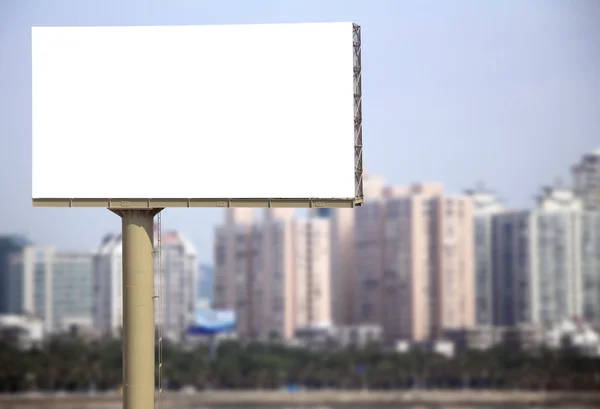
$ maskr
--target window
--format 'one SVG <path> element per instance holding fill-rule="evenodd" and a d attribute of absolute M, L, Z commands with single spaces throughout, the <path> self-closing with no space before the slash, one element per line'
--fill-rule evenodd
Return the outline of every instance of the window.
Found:
<path fill-rule="evenodd" d="M 364 320 L 368 320 L 371 318 L 372 314 L 372 309 L 370 304 L 363 304 L 362 307 L 362 317 Z M 354 335 L 353 339 L 355 336 L 354 332 L 351 333 L 351 337 Z"/>
<path fill-rule="evenodd" d="M 508 223 L 503 226 L 505 240 L 510 241 L 510 240 L 512 237 L 512 225 Z"/>
<path fill-rule="evenodd" d="M 447 201 L 446 202 L 446 214 L 447 216 L 451 216 L 453 213 L 453 202 L 449 200 Z"/>
<path fill-rule="evenodd" d="M 391 201 L 388 203 L 387 210 L 387 217 L 390 218 L 397 218 L 401 215 L 402 205 L 404 203 L 397 201 Z"/>
<path fill-rule="evenodd" d="M 225 264 L 226 260 L 225 250 L 223 245 L 218 245 L 216 248 L 216 262 L 218 266 L 222 266 Z"/>

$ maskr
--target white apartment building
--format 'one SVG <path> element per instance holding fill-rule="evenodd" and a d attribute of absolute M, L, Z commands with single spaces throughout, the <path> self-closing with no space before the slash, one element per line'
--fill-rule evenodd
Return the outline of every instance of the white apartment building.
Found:
<path fill-rule="evenodd" d="M 492 269 L 493 265 L 492 254 L 492 222 L 493 216 L 506 210 L 494 193 L 487 189 L 482 184 L 473 189 L 466 192 L 469 197 L 473 200 L 474 212 L 474 228 L 475 280 L 475 295 L 476 323 L 480 326 L 487 326 L 492 325 L 493 319 L 493 295 L 494 291 Z"/>
<path fill-rule="evenodd" d="M 599 302 L 600 292 L 600 270 L 598 260 L 600 253 L 599 232 L 600 220 L 595 212 L 584 212 L 582 201 L 569 190 L 558 186 L 553 188 L 545 188 L 538 198 L 538 207 L 532 211 L 508 212 L 494 216 L 493 229 L 494 325 L 534 324 L 550 327 L 573 317 L 581 317 L 592 322 L 597 321 L 600 316 Z"/>
<path fill-rule="evenodd" d="M 109 332 L 114 333 L 121 328 L 123 319 L 122 312 L 122 241 L 120 235 L 108 234 L 103 239 L 94 256 L 93 310 L 93 316 L 94 328 L 103 332 Z"/>
<path fill-rule="evenodd" d="M 196 296 L 197 286 L 195 281 L 196 277 L 196 251 L 194 247 L 184 236 L 177 232 L 164 232 L 162 239 L 162 252 L 161 256 L 162 264 L 162 322 L 165 336 L 178 341 L 193 320 L 196 304 Z M 108 331 L 114 333 L 122 327 L 122 239 L 120 235 L 109 234 L 103 240 L 94 257 L 93 316 L 94 327 L 101 331 Z M 159 265 L 155 265 L 155 292 L 158 296 L 159 286 Z M 158 242 L 156 237 L 154 241 L 156 247 Z"/>
<path fill-rule="evenodd" d="M 583 304 L 582 309 L 582 316 L 584 320 L 595 325 L 600 325 L 600 211 L 582 212 L 581 219 L 581 265 L 582 275 L 581 279 Z"/>
<path fill-rule="evenodd" d="M 162 239 L 162 252 L 161 256 L 162 264 L 162 320 L 163 330 L 166 336 L 174 340 L 180 340 L 187 330 L 189 326 L 195 319 L 195 315 L 197 295 L 196 275 L 197 267 L 197 255 L 196 250 L 192 243 L 179 232 L 164 232 Z M 158 295 L 160 285 L 158 264 L 155 264 L 155 291 Z M 155 247 L 158 242 L 155 238 Z"/>
<path fill-rule="evenodd" d="M 7 283 L 9 287 L 9 312 L 20 314 L 29 314 L 39 317 L 44 322 L 44 329 L 47 333 L 68 331 L 72 326 L 84 328 L 92 328 L 92 293 L 93 257 L 92 253 L 60 252 L 50 246 L 26 246 L 22 251 L 11 255 L 9 263 L 9 279 Z"/>
<path fill-rule="evenodd" d="M 572 173 L 574 184 L 574 193 L 583 200 L 584 209 L 590 211 L 600 211 L 600 149 L 597 150 L 582 157 L 579 163 L 572 167 Z"/>

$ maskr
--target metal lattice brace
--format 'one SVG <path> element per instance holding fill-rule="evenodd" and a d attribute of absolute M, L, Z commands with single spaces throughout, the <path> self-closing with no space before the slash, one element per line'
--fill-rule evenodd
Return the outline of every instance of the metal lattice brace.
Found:
<path fill-rule="evenodd" d="M 158 398 L 155 397 L 155 405 L 158 409 L 162 409 L 162 389 L 163 367 L 163 356 L 162 352 L 163 342 L 163 302 L 162 304 L 163 291 L 162 280 L 163 282 L 162 259 L 162 221 L 161 212 L 156 215 L 157 221 L 156 225 L 157 229 L 156 233 L 157 243 L 155 250 L 155 259 L 159 280 L 157 294 L 154 296 L 155 300 L 155 311 L 157 312 L 158 336 L 158 346 L 157 350 L 158 360 L 158 369 L 157 379 Z"/>
<path fill-rule="evenodd" d="M 362 75 L 361 52 L 361 27 L 353 23 L 353 49 L 354 93 L 354 135 L 355 157 L 355 198 L 364 199 L 363 184 L 363 155 L 362 132 Z"/>

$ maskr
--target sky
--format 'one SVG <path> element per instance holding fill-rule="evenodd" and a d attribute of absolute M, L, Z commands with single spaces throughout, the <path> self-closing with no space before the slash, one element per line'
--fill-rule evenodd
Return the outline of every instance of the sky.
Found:
<path fill-rule="evenodd" d="M 600 148 L 600 0 L 513 0 L 491 1 L 469 0 L 438 1 L 418 0 L 305 0 L 301 1 L 203 0 L 110 0 L 98 1 L 76 0 L 0 0 L 0 234 L 25 234 L 36 243 L 53 245 L 66 250 L 87 250 L 95 248 L 106 233 L 120 231 L 120 219 L 105 209 L 33 209 L 31 205 L 31 26 L 150 25 L 322 22 L 354 22 L 362 26 L 364 164 L 370 173 L 383 175 L 390 185 L 432 181 L 444 183 L 448 192 L 459 193 L 480 181 L 493 190 L 512 208 L 530 207 L 541 186 L 552 183 L 559 177 L 570 183 L 569 168 L 585 153 Z M 163 230 L 177 229 L 191 239 L 197 248 L 200 262 L 211 262 L 213 229 L 224 217 L 222 209 L 166 209 L 162 215 Z M 155 164 L 160 167 L 160 150 L 157 146 Z"/>

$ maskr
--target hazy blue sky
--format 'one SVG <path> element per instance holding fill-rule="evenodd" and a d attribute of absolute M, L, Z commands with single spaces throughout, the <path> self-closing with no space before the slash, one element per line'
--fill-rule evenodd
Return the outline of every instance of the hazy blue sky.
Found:
<path fill-rule="evenodd" d="M 399 0 L 335 1 L 331 0 L 277 1 L 228 0 L 198 1 L 156 0 L 54 1 L 0 0 L 0 191 L 1 198 L 0 233 L 22 233 L 43 244 L 54 244 L 66 249 L 94 248 L 105 233 L 121 229 L 118 217 L 103 209 L 32 209 L 31 204 L 31 79 L 30 26 L 35 25 L 160 25 L 352 21 L 363 26 L 364 132 L 365 163 L 371 172 L 384 175 L 390 183 L 401 184 L 417 181 L 443 181 L 449 191 L 459 192 L 480 180 L 498 191 L 509 204 L 516 207 L 530 206 L 539 187 L 561 176 L 568 181 L 568 168 L 584 153 L 600 147 L 600 0 L 407 1 Z M 190 237 L 198 247 L 200 260 L 211 261 L 213 227 L 223 218 L 220 210 L 166 210 L 163 215 L 163 228 L 177 228 Z M 160 149 L 157 145 L 155 167 L 160 168 Z"/>

